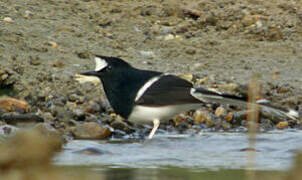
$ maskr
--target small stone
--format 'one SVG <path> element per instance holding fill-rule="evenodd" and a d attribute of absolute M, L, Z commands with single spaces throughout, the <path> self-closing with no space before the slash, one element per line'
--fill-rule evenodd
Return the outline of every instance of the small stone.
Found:
<path fill-rule="evenodd" d="M 165 36 L 164 37 L 165 42 L 166 41 L 175 39 L 175 36 L 173 34 L 169 34 Z"/>
<path fill-rule="evenodd" d="M 195 78 L 193 74 L 191 73 L 187 73 L 185 74 L 181 74 L 177 76 L 188 81 L 193 82 Z"/>
<path fill-rule="evenodd" d="M 76 137 L 74 138 L 83 139 L 103 139 L 109 137 L 111 133 L 110 129 L 107 127 L 100 126 L 100 125 L 94 122 L 85 122 L 87 123 L 77 125 L 76 127 L 71 130 L 72 134 Z"/>
<path fill-rule="evenodd" d="M 194 55 L 196 52 L 196 50 L 194 49 L 187 49 L 185 52 L 190 55 Z"/>
<path fill-rule="evenodd" d="M 205 78 L 197 79 L 196 81 L 198 85 L 202 85 L 206 83 L 208 81 L 208 77 L 203 77 Z"/>
<path fill-rule="evenodd" d="M 49 40 L 48 45 L 49 45 L 53 47 L 54 48 L 58 48 L 58 44 L 56 42 L 50 41 Z"/>
<path fill-rule="evenodd" d="M 254 17 L 250 15 L 246 15 L 242 20 L 242 24 L 245 26 L 250 26 L 255 23 L 255 18 Z"/>
<path fill-rule="evenodd" d="M 85 101 L 85 97 L 77 95 L 78 94 L 72 94 L 70 95 L 69 96 L 69 101 L 74 102 L 78 103 L 76 104 L 81 104 Z"/>
<path fill-rule="evenodd" d="M 91 113 L 93 114 L 101 111 L 101 107 L 97 102 L 93 101 L 89 101 L 87 105 L 86 107 L 85 105 L 85 112 Z"/>
<path fill-rule="evenodd" d="M 284 122 L 280 122 L 276 125 L 277 129 L 281 130 L 289 127 L 287 126 L 289 125 L 287 121 L 282 121 Z"/>
<path fill-rule="evenodd" d="M 29 19 L 32 14 L 32 12 L 28 10 L 26 10 L 23 17 L 28 19 L 28 17 Z"/>
<path fill-rule="evenodd" d="M 46 112 L 42 114 L 42 116 L 45 122 L 53 122 L 55 119 L 53 115 L 49 112 Z"/>
<path fill-rule="evenodd" d="M 234 83 L 229 83 L 231 84 L 219 85 L 218 88 L 219 90 L 224 91 L 230 92 L 234 92 L 238 89 L 239 85 Z"/>
<path fill-rule="evenodd" d="M 219 107 L 215 110 L 215 115 L 218 117 L 224 116 L 226 114 L 226 110 L 222 107 L 221 106 Z"/>
<path fill-rule="evenodd" d="M 233 116 L 233 113 L 228 113 L 226 117 L 225 118 L 227 122 L 232 122 L 234 114 Z"/>
<path fill-rule="evenodd" d="M 92 147 L 88 148 L 87 148 L 73 152 L 74 153 L 78 154 L 93 155 L 99 155 L 108 154 L 112 154 L 111 152 L 107 151 Z"/>
<path fill-rule="evenodd" d="M 84 59 L 88 59 L 89 57 L 89 52 L 88 51 L 85 51 L 81 52 L 76 52 L 79 58 Z"/>
<path fill-rule="evenodd" d="M 41 64 L 41 58 L 40 60 L 39 56 L 34 56 L 36 57 L 30 56 L 29 57 L 30 61 L 29 59 L 30 64 L 36 66 Z"/>
<path fill-rule="evenodd" d="M 203 111 L 197 110 L 194 114 L 194 124 L 198 125 L 204 123 L 209 125 L 210 126 L 214 126 L 214 123 L 209 113 L 205 111 Z"/>
<path fill-rule="evenodd" d="M 62 137 L 61 136 L 59 132 L 53 127 L 50 124 L 46 123 L 39 123 L 33 128 L 37 130 L 47 137 L 56 138 L 58 139 Z"/>
<path fill-rule="evenodd" d="M 85 112 L 83 110 L 79 109 L 76 109 L 72 111 L 72 114 L 73 118 L 74 118 L 79 121 L 81 121 L 85 120 Z"/>
<path fill-rule="evenodd" d="M 11 125 L 1 125 L 0 128 L 0 135 L 8 136 L 9 135 L 15 134 L 15 133 L 20 129 L 16 127 Z"/>
<path fill-rule="evenodd" d="M 21 112 L 26 112 L 28 111 L 30 107 L 29 105 L 26 101 L 17 99 L 15 98 L 7 97 L 3 96 L 5 97 L 0 97 L 0 110 L 3 112 L 12 112 L 16 111 Z"/>
<path fill-rule="evenodd" d="M 255 23 L 257 28 L 261 28 L 263 25 L 263 23 L 259 20 Z"/>
<path fill-rule="evenodd" d="M 131 128 L 130 127 L 127 123 L 123 122 L 121 119 L 117 118 L 109 125 L 112 127 L 112 128 L 123 131 L 129 134 L 130 133 L 134 132 L 135 131 Z"/>
<path fill-rule="evenodd" d="M 13 22 L 12 18 L 8 17 L 4 17 L 6 18 L 2 19 L 6 22 L 11 23 Z"/>
<path fill-rule="evenodd" d="M 64 63 L 60 60 L 55 60 L 55 62 L 53 64 L 54 67 L 62 68 L 64 65 Z"/>
<path fill-rule="evenodd" d="M 140 51 L 140 54 L 145 57 L 148 58 L 153 58 L 154 57 L 154 53 L 151 51 Z"/>

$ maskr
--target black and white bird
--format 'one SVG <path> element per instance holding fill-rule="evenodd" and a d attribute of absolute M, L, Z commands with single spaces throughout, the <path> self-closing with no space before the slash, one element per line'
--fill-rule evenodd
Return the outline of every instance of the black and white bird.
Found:
<path fill-rule="evenodd" d="M 207 90 L 203 88 L 194 88 L 190 82 L 176 76 L 159 72 L 146 70 L 137 69 L 118 57 L 111 57 L 96 55 L 95 60 L 96 66 L 94 71 L 86 72 L 80 74 L 90 76 L 96 76 L 101 80 L 107 98 L 115 112 L 132 123 L 144 124 L 153 123 L 153 128 L 148 137 L 150 139 L 151 139 L 159 126 L 160 122 L 167 121 L 176 115 L 183 112 L 200 108 L 202 104 L 217 102 L 215 103 L 238 105 L 246 105 L 246 98 L 218 92 Z M 289 118 L 298 118 L 298 112 L 291 110 L 281 110 L 265 105 L 261 105 L 262 108 L 269 112 L 276 113 Z"/>

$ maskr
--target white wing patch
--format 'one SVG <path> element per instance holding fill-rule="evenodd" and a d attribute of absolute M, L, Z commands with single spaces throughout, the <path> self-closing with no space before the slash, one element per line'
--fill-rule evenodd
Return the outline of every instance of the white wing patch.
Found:
<path fill-rule="evenodd" d="M 96 64 L 95 71 L 99 71 L 103 69 L 108 66 L 108 64 L 105 60 L 98 57 L 95 57 L 95 62 Z"/>
<path fill-rule="evenodd" d="M 163 76 L 159 75 L 161 76 L 156 76 L 152 78 L 148 81 L 147 82 L 142 88 L 140 88 L 136 96 L 135 101 L 138 101 L 140 98 L 150 86 L 161 78 Z"/>

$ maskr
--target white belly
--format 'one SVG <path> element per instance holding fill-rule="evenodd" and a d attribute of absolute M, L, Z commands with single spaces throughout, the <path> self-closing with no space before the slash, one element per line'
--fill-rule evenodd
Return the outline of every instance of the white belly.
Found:
<path fill-rule="evenodd" d="M 175 105 L 159 107 L 153 107 L 141 106 L 139 105 L 135 106 L 132 112 L 128 118 L 128 122 L 129 121 L 133 123 L 144 124 L 148 124 L 152 123 L 154 119 L 158 119 L 162 122 L 167 121 L 176 115 L 183 112 L 194 109 L 197 109 L 201 106 L 198 104 L 189 104 L 187 105 Z"/>

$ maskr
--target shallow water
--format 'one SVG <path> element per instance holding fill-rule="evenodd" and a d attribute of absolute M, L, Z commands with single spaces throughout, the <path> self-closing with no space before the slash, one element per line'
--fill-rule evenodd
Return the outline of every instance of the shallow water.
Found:
<path fill-rule="evenodd" d="M 106 169 L 143 169 L 152 169 L 181 168 L 194 171 L 204 169 L 212 171 L 223 170 L 223 169 L 244 170 L 247 166 L 247 155 L 248 141 L 246 133 L 203 132 L 196 135 L 156 135 L 154 139 L 150 140 L 119 140 L 115 139 L 102 141 L 75 140 L 66 144 L 62 153 L 55 157 L 54 161 L 57 165 L 80 166 L 85 166 L 95 170 Z M 294 130 L 288 130 L 286 131 L 275 131 L 258 134 L 255 147 L 256 159 L 256 170 L 274 171 L 285 170 L 290 168 L 296 152 L 302 149 L 302 131 Z M 92 148 L 98 153 L 75 153 L 86 148 Z"/>

